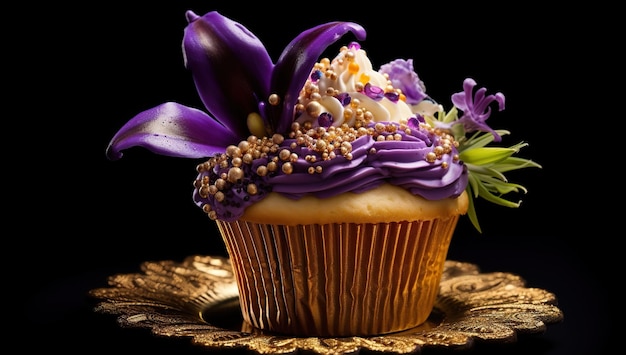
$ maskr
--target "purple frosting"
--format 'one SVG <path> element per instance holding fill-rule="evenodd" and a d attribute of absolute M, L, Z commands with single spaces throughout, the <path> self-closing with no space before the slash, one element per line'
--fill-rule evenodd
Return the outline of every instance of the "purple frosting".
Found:
<path fill-rule="evenodd" d="M 193 198 L 200 208 L 208 204 L 215 213 L 212 217 L 231 222 L 242 216 L 246 207 L 261 200 L 270 192 L 275 192 L 296 200 L 308 194 L 321 198 L 326 198 L 346 192 L 358 193 L 372 189 L 384 183 L 388 183 L 405 188 L 414 194 L 433 200 L 459 196 L 466 188 L 468 177 L 467 170 L 463 162 L 458 160 L 458 153 L 454 145 L 448 145 L 450 152 L 439 154 L 432 162 L 429 158 L 449 137 L 438 136 L 432 129 L 413 127 L 407 130 L 399 129 L 393 134 L 399 135 L 401 140 L 380 140 L 371 135 L 362 136 L 351 142 L 351 160 L 339 155 L 331 159 L 323 160 L 320 153 L 305 146 L 298 146 L 295 139 L 286 139 L 279 144 L 279 148 L 265 157 L 253 160 L 250 164 L 241 164 L 241 178 L 229 183 L 230 187 L 222 190 L 224 198 L 219 202 L 214 194 L 202 192 L 202 181 L 206 182 L 205 186 L 213 184 L 233 167 L 232 158 L 226 158 L 227 164 L 217 164 L 209 169 L 200 169 Z M 283 172 L 281 168 L 285 161 L 279 158 L 279 154 L 284 148 L 298 157 L 290 161 L 291 166 L 290 173 Z M 279 162 L 276 171 L 262 176 L 257 173 L 258 166 L 265 166 L 272 160 Z M 309 169 L 321 166 L 321 173 L 311 173 Z M 307 161 L 306 156 L 313 156 L 317 158 L 314 163 Z M 247 187 L 251 184 L 256 187 L 253 193 L 249 193 Z M 398 123 L 384 123 L 391 125 L 400 127 Z M 389 132 L 383 132 L 379 135 L 388 136 Z M 368 126 L 373 128 L 376 123 L 371 122 Z"/>

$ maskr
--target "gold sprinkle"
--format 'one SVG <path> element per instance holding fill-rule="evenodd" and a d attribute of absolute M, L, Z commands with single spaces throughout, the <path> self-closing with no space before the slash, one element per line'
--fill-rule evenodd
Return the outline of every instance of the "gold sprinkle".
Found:
<path fill-rule="evenodd" d="M 268 99 L 268 103 L 269 101 L 270 105 L 275 106 L 279 104 L 280 103 L 280 99 L 278 95 L 276 94 L 271 94 Z"/>
<path fill-rule="evenodd" d="M 265 166 L 262 165 L 258 167 L 256 171 L 257 174 L 262 177 L 267 175 L 268 171 L 268 168 Z"/>
<path fill-rule="evenodd" d="M 291 152 L 287 149 L 284 149 L 280 151 L 279 156 L 280 160 L 285 161 L 287 161 L 290 157 Z"/>
<path fill-rule="evenodd" d="M 238 147 L 240 150 L 240 152 L 245 154 L 248 150 L 250 147 L 250 143 L 247 141 L 240 141 Z"/>
<path fill-rule="evenodd" d="M 207 198 L 208 196 L 208 187 L 206 186 L 202 186 L 198 191 L 201 197 L 203 198 Z"/>
<path fill-rule="evenodd" d="M 284 174 L 289 174 L 293 173 L 293 167 L 291 163 L 289 162 L 285 162 L 282 166 L 282 172 L 286 173 Z"/>
<path fill-rule="evenodd" d="M 226 149 L 226 151 L 225 152 L 228 157 L 236 157 L 240 156 L 241 152 L 238 146 L 233 145 L 229 145 Z"/>
<path fill-rule="evenodd" d="M 228 181 L 232 183 L 236 183 L 244 177 L 244 173 L 242 169 L 237 167 L 232 167 L 228 172 Z"/>
<path fill-rule="evenodd" d="M 284 137 L 280 134 L 276 133 L 272 136 L 272 142 L 276 144 L 280 144 L 284 141 Z"/>
<path fill-rule="evenodd" d="M 306 111 L 308 115 L 314 118 L 318 117 L 320 115 L 322 107 L 321 106 L 319 102 L 315 101 L 310 101 L 306 106 Z"/>

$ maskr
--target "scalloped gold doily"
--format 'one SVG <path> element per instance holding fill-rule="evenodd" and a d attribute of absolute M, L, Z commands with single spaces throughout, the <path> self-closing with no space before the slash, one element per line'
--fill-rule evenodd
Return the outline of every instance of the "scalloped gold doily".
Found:
<path fill-rule="evenodd" d="M 475 264 L 447 260 L 435 309 L 426 323 L 418 327 L 399 333 L 369 337 L 324 338 L 314 337 L 296 337 L 264 333 L 243 322 L 239 309 L 237 288 L 229 258 L 196 255 L 188 257 L 182 263 L 171 261 L 143 262 L 140 273 L 114 275 L 109 278 L 110 287 L 90 290 L 90 295 L 99 300 L 95 312 L 117 315 L 120 326 L 150 328 L 155 335 L 169 337 L 187 337 L 196 345 L 211 348 L 243 348 L 262 354 L 291 353 L 302 350 L 324 355 L 353 353 L 361 349 L 399 354 L 417 352 L 426 347 L 461 349 L 471 348 L 474 339 L 496 342 L 511 342 L 517 340 L 517 333 L 540 333 L 546 330 L 546 325 L 561 322 L 564 313 L 558 308 L 555 295 L 542 289 L 525 287 L 525 281 L 518 276 L 504 272 L 481 273 Z M 233 324 L 224 324 L 229 319 Z"/>

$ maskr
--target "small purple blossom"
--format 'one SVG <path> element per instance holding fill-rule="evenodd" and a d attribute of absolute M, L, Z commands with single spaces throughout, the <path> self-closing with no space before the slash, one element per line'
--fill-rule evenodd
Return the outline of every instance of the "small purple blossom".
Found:
<path fill-rule="evenodd" d="M 501 142 L 501 137 L 496 132 L 486 124 L 486 120 L 491 116 L 491 108 L 489 105 L 494 102 L 498 103 L 499 112 L 505 109 L 505 96 L 499 92 L 494 95 L 485 95 L 487 88 L 479 88 L 473 96 L 472 95 L 474 88 L 477 84 L 472 78 L 466 78 L 463 84 L 464 91 L 452 95 L 451 100 L 455 107 L 464 113 L 454 124 L 462 124 L 466 132 L 481 131 L 493 134 L 495 142 Z"/>
<path fill-rule="evenodd" d="M 422 101 L 427 96 L 425 86 L 413 69 L 413 60 L 411 59 L 405 60 L 401 59 L 397 59 L 380 67 L 379 72 L 383 74 L 388 74 L 389 79 L 394 87 L 401 89 L 406 98 L 406 103 L 410 105 L 415 105 Z"/>

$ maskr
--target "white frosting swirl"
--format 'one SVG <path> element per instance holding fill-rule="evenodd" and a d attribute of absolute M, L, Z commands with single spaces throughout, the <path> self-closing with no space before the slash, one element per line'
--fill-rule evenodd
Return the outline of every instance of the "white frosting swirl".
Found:
<path fill-rule="evenodd" d="M 414 115 L 413 109 L 402 100 L 392 101 L 382 93 L 401 95 L 399 91 L 393 88 L 386 76 L 374 70 L 365 50 L 361 49 L 358 44 L 352 44 L 341 49 L 339 54 L 331 61 L 324 59 L 319 62 L 313 70 L 312 78 L 308 80 L 299 97 L 299 104 L 296 108 L 297 114 L 301 109 L 302 113 L 295 120 L 300 123 L 310 122 L 314 128 L 324 124 L 319 121 L 318 116 L 323 113 L 329 113 L 332 117 L 332 125 L 338 127 L 345 123 L 350 126 L 354 126 L 361 111 L 367 112 L 372 122 L 398 122 L 408 119 Z M 376 99 L 364 94 L 364 87 L 366 83 L 377 89 L 382 90 L 381 97 Z M 345 106 L 335 97 L 339 94 L 348 94 L 351 98 L 351 104 Z M 316 72 L 320 76 L 317 81 L 314 76 Z"/>

